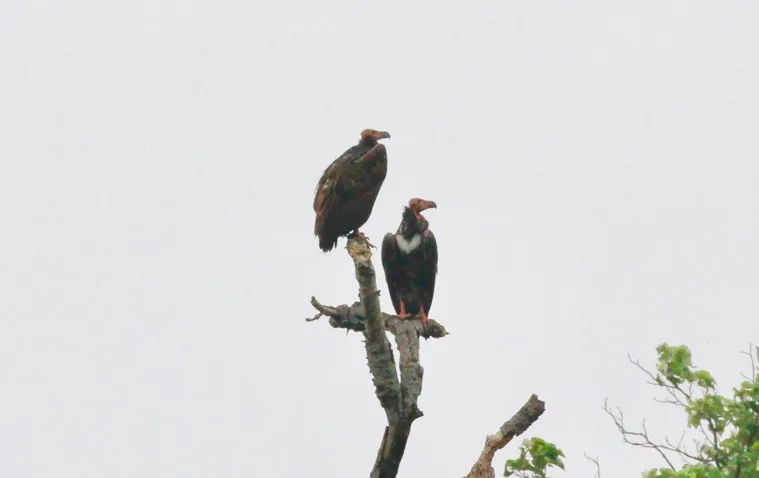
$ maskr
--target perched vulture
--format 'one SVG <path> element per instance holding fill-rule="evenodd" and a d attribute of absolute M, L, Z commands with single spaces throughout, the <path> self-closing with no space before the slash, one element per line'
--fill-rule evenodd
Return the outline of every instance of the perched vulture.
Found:
<path fill-rule="evenodd" d="M 319 248 L 326 253 L 336 247 L 339 237 L 348 235 L 369 239 L 358 230 L 369 219 L 379 192 L 387 173 L 387 155 L 385 145 L 377 143 L 381 139 L 390 137 L 390 133 L 366 128 L 362 133 L 359 143 L 347 150 L 327 167 L 317 185 L 313 207 L 316 214 L 314 233 L 319 239 Z"/>
<path fill-rule="evenodd" d="M 428 316 L 433 300 L 437 271 L 438 253 L 436 240 L 425 217 L 420 214 L 423 210 L 437 207 L 436 202 L 415 198 L 409 201 L 408 206 L 404 208 L 401 222 L 395 234 L 387 233 L 384 237 L 381 251 L 383 268 L 390 296 L 398 318 L 407 318 L 413 315 L 421 319 L 422 323 L 428 323 Z"/>

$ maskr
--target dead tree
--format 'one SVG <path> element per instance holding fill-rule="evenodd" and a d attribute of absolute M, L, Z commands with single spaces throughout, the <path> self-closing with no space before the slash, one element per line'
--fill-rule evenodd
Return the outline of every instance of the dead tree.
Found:
<path fill-rule="evenodd" d="M 419 338 L 442 338 L 449 335 L 444 326 L 432 319 L 425 327 L 417 320 L 404 320 L 381 311 L 375 272 L 371 258 L 372 254 L 369 244 L 364 239 L 348 239 L 347 250 L 354 263 L 356 279 L 359 285 L 359 301 L 351 305 L 325 306 L 312 296 L 311 304 L 319 312 L 307 321 L 314 321 L 323 316 L 327 316 L 332 327 L 360 332 L 364 335 L 367 359 L 376 394 L 387 418 L 387 422 L 370 478 L 396 478 L 413 422 L 424 415 L 416 403 L 422 391 L 423 368 L 419 362 Z M 495 474 L 491 464 L 495 452 L 505 446 L 512 438 L 521 434 L 545 411 L 545 404 L 533 394 L 525 405 L 493 435 L 487 437 L 483 451 L 466 478 L 493 478 Z M 399 353 L 400 367 L 396 367 L 394 356 L 386 331 L 394 336 Z"/>

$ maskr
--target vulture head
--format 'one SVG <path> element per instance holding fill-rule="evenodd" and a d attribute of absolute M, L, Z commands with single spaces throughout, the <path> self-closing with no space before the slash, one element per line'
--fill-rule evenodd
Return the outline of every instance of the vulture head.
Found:
<path fill-rule="evenodd" d="M 418 219 L 423 219 L 421 212 L 428 209 L 433 208 L 437 208 L 436 202 L 432 201 L 426 200 L 419 198 L 413 198 L 409 200 L 408 209 L 412 211 Z"/>
<path fill-rule="evenodd" d="M 361 141 L 368 143 L 377 143 L 381 139 L 390 139 L 390 134 L 385 131 L 380 131 L 372 129 L 364 129 L 361 134 Z"/>

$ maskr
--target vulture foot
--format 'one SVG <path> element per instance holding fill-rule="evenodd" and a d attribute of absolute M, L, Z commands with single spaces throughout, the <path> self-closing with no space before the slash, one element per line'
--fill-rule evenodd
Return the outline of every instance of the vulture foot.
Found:
<path fill-rule="evenodd" d="M 396 316 L 400 319 L 406 319 L 408 318 L 412 315 L 406 312 L 405 302 L 401 300 L 400 303 L 400 312 Z"/>
<path fill-rule="evenodd" d="M 376 246 L 375 246 L 371 243 L 369 238 L 362 232 L 361 232 L 357 229 L 352 232 L 352 233 L 348 235 L 348 238 L 359 238 L 364 240 L 369 246 L 370 247 L 376 249 Z"/>
<path fill-rule="evenodd" d="M 429 324 L 429 319 L 427 315 L 424 310 L 424 306 L 420 306 L 420 311 L 415 317 L 420 319 L 423 326 L 425 326 Z"/>

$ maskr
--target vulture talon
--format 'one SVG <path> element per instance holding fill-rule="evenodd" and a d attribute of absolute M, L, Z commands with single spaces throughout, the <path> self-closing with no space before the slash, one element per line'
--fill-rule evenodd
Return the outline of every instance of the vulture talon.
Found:
<path fill-rule="evenodd" d="M 353 231 L 348 237 L 352 239 L 361 239 L 365 241 L 370 248 L 377 248 L 370 242 L 370 238 L 367 237 L 364 233 L 357 230 Z"/>

